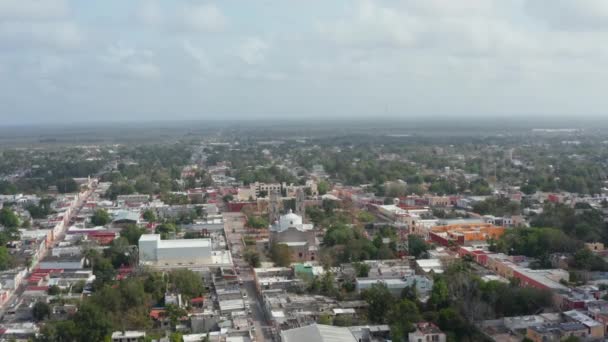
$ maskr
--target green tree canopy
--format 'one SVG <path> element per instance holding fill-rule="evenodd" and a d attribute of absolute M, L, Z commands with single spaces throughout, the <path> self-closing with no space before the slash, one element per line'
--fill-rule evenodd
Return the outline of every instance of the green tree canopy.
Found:
<path fill-rule="evenodd" d="M 270 251 L 270 255 L 272 260 L 276 266 L 283 267 L 288 267 L 291 263 L 291 254 L 287 245 L 279 243 L 276 243 L 271 246 Z"/>
<path fill-rule="evenodd" d="M 34 305 L 32 309 L 32 314 L 34 318 L 38 322 L 50 317 L 51 311 L 50 306 L 46 303 L 41 301 L 37 301 Z"/>
<path fill-rule="evenodd" d="M 0 209 L 0 225 L 1 225 L 7 228 L 15 228 L 19 227 L 19 223 L 20 223 L 19 219 L 17 216 L 14 212 L 14 211 L 7 207 L 3 207 L 5 208 Z"/>
<path fill-rule="evenodd" d="M 168 275 L 173 288 L 176 292 L 181 294 L 185 299 L 189 299 L 197 297 L 203 294 L 205 289 L 203 283 L 202 276 L 192 271 L 185 269 L 180 269 L 174 270 Z"/>
<path fill-rule="evenodd" d="M 95 225 L 96 226 L 104 226 L 109 223 L 111 222 L 111 218 L 108 212 L 104 209 L 97 209 L 91 218 L 91 223 Z"/>

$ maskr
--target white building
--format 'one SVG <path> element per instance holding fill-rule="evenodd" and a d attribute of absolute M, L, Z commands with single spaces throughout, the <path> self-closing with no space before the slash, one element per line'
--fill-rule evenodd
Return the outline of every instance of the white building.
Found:
<path fill-rule="evenodd" d="M 281 340 L 285 342 L 306 342 L 310 341 L 329 342 L 357 342 L 357 339 L 353 335 L 348 328 L 316 324 L 305 326 L 293 329 L 285 330 L 281 332 Z"/>
<path fill-rule="evenodd" d="M 146 334 L 144 331 L 117 331 L 112 333 L 112 342 L 136 342 L 141 341 L 145 338 Z"/>
<path fill-rule="evenodd" d="M 212 250 L 212 244 L 210 239 L 191 239 L 169 240 L 161 240 L 160 234 L 143 234 L 139 240 L 139 252 L 140 264 L 155 266 L 197 266 L 214 264 L 214 253 Z"/>

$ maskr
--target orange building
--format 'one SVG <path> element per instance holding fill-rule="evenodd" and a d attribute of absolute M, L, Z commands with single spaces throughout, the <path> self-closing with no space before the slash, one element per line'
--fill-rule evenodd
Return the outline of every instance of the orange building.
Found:
<path fill-rule="evenodd" d="M 451 242 L 459 245 L 463 245 L 475 242 L 485 241 L 491 238 L 496 240 L 504 234 L 505 229 L 506 228 L 487 223 L 468 223 L 464 224 L 458 224 L 432 227 L 429 236 L 430 240 L 441 245 L 448 246 Z"/>

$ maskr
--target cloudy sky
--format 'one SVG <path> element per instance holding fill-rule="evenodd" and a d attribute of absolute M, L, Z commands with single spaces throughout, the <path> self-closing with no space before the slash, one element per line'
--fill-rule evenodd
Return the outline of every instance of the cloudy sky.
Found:
<path fill-rule="evenodd" d="M 608 116 L 608 0 L 305 0 L 206 1 L 116 0 L 91 1 L 77 0 L 0 0 L 0 124 L 172 119 L 341 118 L 460 116 L 508 117 Z"/>

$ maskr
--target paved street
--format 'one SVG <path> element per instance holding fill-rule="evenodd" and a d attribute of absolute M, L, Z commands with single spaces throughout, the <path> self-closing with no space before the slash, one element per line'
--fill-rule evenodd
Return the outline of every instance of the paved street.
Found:
<path fill-rule="evenodd" d="M 230 246 L 234 264 L 240 268 L 240 276 L 243 282 L 243 288 L 247 291 L 247 295 L 251 310 L 251 317 L 254 323 L 256 338 L 257 341 L 272 341 L 271 335 L 267 332 L 267 322 L 265 318 L 261 300 L 258 296 L 253 278 L 253 273 L 251 268 L 243 258 L 244 245 L 242 237 L 245 231 L 244 227 L 245 217 L 242 213 L 223 213 L 226 237 Z"/>
<path fill-rule="evenodd" d="M 59 243 L 65 239 L 66 232 L 70 225 L 72 218 L 78 215 L 86 202 L 93 192 L 95 188 L 92 188 L 85 193 L 74 205 L 74 209 L 65 221 L 68 222 L 54 240 L 52 245 L 46 251 L 43 257 L 41 257 L 39 261 L 50 255 L 52 248 L 56 247 Z M 6 315 L 6 312 L 15 307 L 20 303 L 21 297 L 27 286 L 27 282 L 23 282 L 15 291 L 11 296 L 11 297 L 0 309 L 0 321 L 5 322 L 3 323 L 10 322 L 13 318 Z M 31 266 L 31 270 L 36 269 L 37 263 Z M 31 272 L 27 272 L 26 279 L 30 276 Z"/>

